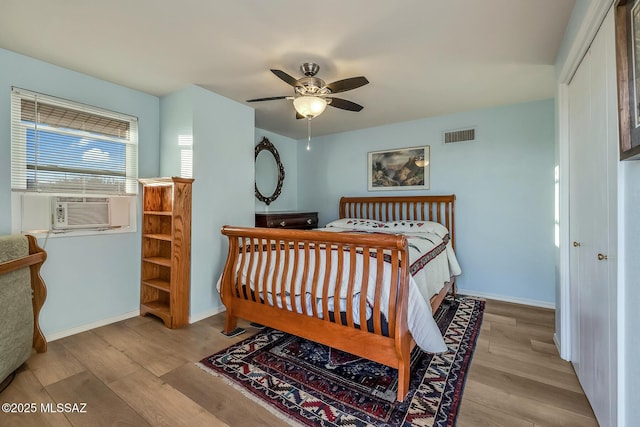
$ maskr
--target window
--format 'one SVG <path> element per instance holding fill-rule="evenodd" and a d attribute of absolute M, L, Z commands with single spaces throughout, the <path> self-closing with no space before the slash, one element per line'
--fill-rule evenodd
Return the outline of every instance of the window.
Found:
<path fill-rule="evenodd" d="M 116 195 L 135 195 L 138 191 L 137 155 L 138 133 L 137 118 L 13 87 L 12 92 L 11 145 L 11 187 L 15 191 L 50 193 L 70 193 Z"/>
<path fill-rule="evenodd" d="M 193 139 L 192 135 L 178 135 L 178 144 L 180 148 L 181 160 L 180 162 L 181 166 L 181 177 L 186 178 L 193 178 Z"/>

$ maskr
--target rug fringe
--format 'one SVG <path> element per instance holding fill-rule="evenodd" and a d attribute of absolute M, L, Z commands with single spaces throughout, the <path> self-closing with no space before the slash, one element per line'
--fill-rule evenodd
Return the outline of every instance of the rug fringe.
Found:
<path fill-rule="evenodd" d="M 264 408 L 270 413 L 280 419 L 295 427 L 305 427 L 305 425 L 300 423 L 296 420 L 271 405 L 267 402 L 259 398 L 240 385 L 234 382 L 225 376 L 218 373 L 200 362 L 196 362 L 195 365 L 204 371 L 212 375 L 220 378 L 224 382 L 239 392 L 243 395 Z"/>

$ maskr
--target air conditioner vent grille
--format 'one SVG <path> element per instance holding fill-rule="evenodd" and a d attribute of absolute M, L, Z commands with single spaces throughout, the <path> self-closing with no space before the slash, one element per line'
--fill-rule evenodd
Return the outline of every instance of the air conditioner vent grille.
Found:
<path fill-rule="evenodd" d="M 80 226 L 109 226 L 109 203 L 67 203 L 67 223 L 69 227 Z"/>
<path fill-rule="evenodd" d="M 60 196 L 52 198 L 53 220 L 53 229 L 76 229 L 102 227 L 108 227 L 110 224 L 110 199 L 99 197 L 69 197 Z"/>
<path fill-rule="evenodd" d="M 476 133 L 476 128 L 468 128 L 464 129 L 449 131 L 445 131 L 443 134 L 443 140 L 445 144 L 449 143 L 464 142 L 470 142 L 475 141 Z"/>

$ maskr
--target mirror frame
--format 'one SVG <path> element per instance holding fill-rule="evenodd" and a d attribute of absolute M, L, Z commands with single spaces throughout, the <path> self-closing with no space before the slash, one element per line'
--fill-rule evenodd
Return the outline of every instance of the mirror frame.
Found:
<path fill-rule="evenodd" d="M 279 155 L 279 153 L 275 146 L 264 136 L 259 144 L 255 146 L 254 165 L 255 165 L 258 155 L 263 151 L 267 151 L 272 154 L 276 162 L 278 169 L 278 183 L 272 195 L 268 196 L 263 195 L 259 190 L 257 184 L 254 180 L 256 198 L 268 205 L 274 201 L 281 194 L 283 183 L 285 176 L 285 171 Z"/>

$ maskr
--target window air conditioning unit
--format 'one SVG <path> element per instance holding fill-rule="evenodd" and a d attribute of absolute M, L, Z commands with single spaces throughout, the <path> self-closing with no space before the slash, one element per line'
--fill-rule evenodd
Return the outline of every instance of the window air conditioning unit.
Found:
<path fill-rule="evenodd" d="M 106 197 L 65 197 L 57 196 L 52 198 L 53 229 L 74 229 L 91 228 L 110 227 L 110 198 Z"/>
<path fill-rule="evenodd" d="M 61 232 L 70 231 L 95 230 L 103 231 L 117 229 L 135 231 L 136 223 L 136 196 L 98 195 L 93 196 L 79 195 L 54 195 L 38 193 L 25 193 L 20 195 L 14 207 L 18 211 L 13 213 L 17 219 L 13 226 L 16 232 L 29 233 L 41 233 L 49 231 L 57 231 Z"/>

